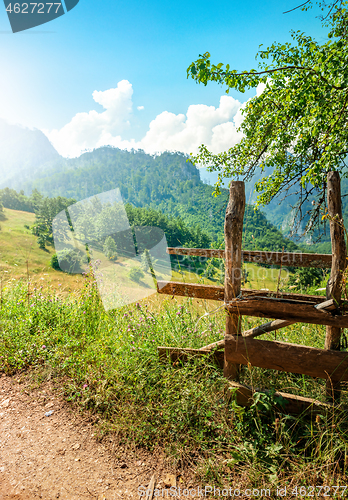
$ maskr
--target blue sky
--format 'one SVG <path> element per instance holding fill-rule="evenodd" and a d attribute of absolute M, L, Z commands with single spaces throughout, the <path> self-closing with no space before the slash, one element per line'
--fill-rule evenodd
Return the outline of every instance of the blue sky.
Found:
<path fill-rule="evenodd" d="M 325 35 L 315 11 L 303 12 L 299 9 L 286 15 L 282 12 L 297 5 L 296 0 L 257 2 L 253 0 L 245 3 L 234 1 L 140 1 L 80 0 L 79 4 L 67 14 L 51 22 L 28 31 L 12 34 L 4 7 L 0 5 L 0 118 L 43 130 L 62 154 L 76 156 L 80 150 L 96 147 L 109 140 L 114 145 L 124 147 L 132 144 L 137 147 L 178 149 L 181 145 L 186 152 L 200 140 L 208 137 L 204 131 L 196 137 L 200 120 L 207 127 L 221 126 L 214 135 L 225 138 L 220 144 L 214 143 L 217 150 L 229 142 L 229 133 L 237 141 L 237 134 L 228 125 L 238 114 L 238 106 L 256 92 L 246 94 L 230 93 L 231 98 L 220 103 L 224 90 L 214 83 L 205 87 L 186 79 L 186 67 L 202 53 L 209 50 L 214 62 L 228 62 L 232 67 L 240 70 L 256 67 L 255 56 L 260 44 L 269 45 L 274 41 L 289 41 L 291 29 L 305 31 L 323 42 Z M 141 142 L 155 119 L 152 131 L 145 141 Z M 189 126 L 187 122 L 189 106 L 191 106 Z M 170 141 L 170 134 L 176 135 L 176 141 Z M 157 137 L 165 130 L 162 142 Z"/>

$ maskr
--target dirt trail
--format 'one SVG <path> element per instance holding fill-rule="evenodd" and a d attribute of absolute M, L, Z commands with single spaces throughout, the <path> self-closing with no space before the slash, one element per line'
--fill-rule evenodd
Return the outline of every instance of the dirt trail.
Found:
<path fill-rule="evenodd" d="M 20 383 L 16 378 L 0 375 L 0 500 L 16 499 L 21 500 L 52 499 L 73 500 L 94 499 L 98 500 L 139 499 L 138 488 L 141 484 L 147 487 L 153 474 L 157 477 L 156 487 L 164 487 L 168 480 L 163 457 L 147 454 L 143 452 L 128 452 L 112 443 L 106 444 L 98 442 L 94 436 L 94 427 L 86 418 L 72 411 L 50 384 L 46 384 L 38 389 L 30 390 L 25 381 Z"/>

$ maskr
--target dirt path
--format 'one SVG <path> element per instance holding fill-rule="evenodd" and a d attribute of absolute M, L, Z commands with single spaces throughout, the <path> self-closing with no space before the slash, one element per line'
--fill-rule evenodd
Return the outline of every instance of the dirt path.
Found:
<path fill-rule="evenodd" d="M 132 453 L 121 448 L 112 443 L 100 443 L 94 438 L 94 425 L 69 407 L 49 383 L 30 391 L 25 381 L 20 383 L 16 378 L 0 375 L 0 499 L 35 500 L 40 498 L 44 500 L 62 499 L 69 500 L 98 499 L 98 500 L 139 499 L 138 489 L 140 485 L 148 486 L 152 475 L 156 474 L 156 487 L 170 487 L 170 479 L 165 468 L 163 457 L 139 452 Z"/>

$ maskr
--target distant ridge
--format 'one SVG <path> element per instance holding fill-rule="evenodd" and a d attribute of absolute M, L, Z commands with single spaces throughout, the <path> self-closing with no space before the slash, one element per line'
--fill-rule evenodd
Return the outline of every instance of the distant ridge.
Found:
<path fill-rule="evenodd" d="M 19 186 L 26 180 L 35 175 L 46 166 L 48 168 L 53 163 L 57 161 L 61 158 L 46 136 L 39 130 L 33 130 L 17 125 L 10 124 L 4 120 L 0 118 L 0 188 L 9 187 L 23 189 Z"/>

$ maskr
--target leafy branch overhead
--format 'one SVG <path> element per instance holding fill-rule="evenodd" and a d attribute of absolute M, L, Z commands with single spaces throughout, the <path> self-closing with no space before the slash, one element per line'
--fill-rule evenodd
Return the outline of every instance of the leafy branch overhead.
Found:
<path fill-rule="evenodd" d="M 323 20 L 324 25 L 329 26 L 328 40 L 321 44 L 309 36 L 299 31 L 291 31 L 292 43 L 274 43 L 266 49 L 261 46 L 257 56 L 259 60 L 258 68 L 240 72 L 223 63 L 213 64 L 207 51 L 187 68 L 187 75 L 199 83 L 217 82 L 225 87 L 227 94 L 231 88 L 242 92 L 257 87 L 263 91 L 246 102 L 242 111 L 244 118 L 240 128 L 244 136 L 238 144 L 219 154 L 213 154 L 203 144 L 199 150 L 199 154 L 193 157 L 194 162 L 207 166 L 210 171 L 218 171 L 218 180 L 215 186 L 215 194 L 219 194 L 223 178 L 239 176 L 248 181 L 260 169 L 264 172 L 266 166 L 271 168 L 256 184 L 258 195 L 257 206 L 268 204 L 275 195 L 299 185 L 301 200 L 298 206 L 299 211 L 310 195 L 317 195 L 317 202 L 311 210 L 310 226 L 319 221 L 319 211 L 325 200 L 326 176 L 328 171 L 344 169 L 346 156 L 348 152 L 348 39 L 347 34 L 348 14 L 345 1 L 321 5 L 330 10 Z"/>

